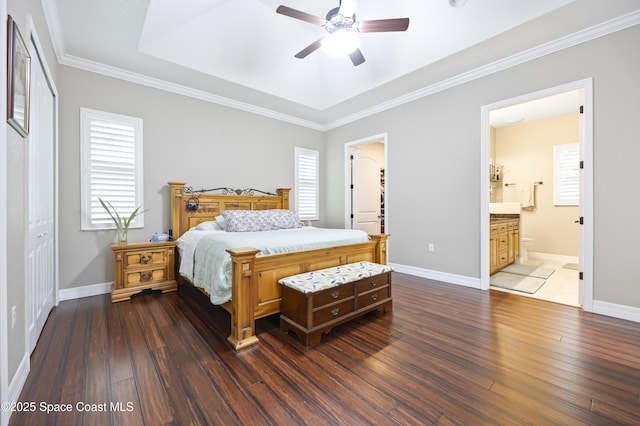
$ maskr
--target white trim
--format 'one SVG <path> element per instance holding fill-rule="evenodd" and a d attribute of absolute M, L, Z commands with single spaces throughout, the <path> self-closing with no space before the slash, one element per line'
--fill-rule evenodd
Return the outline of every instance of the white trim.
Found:
<path fill-rule="evenodd" d="M 410 266 L 392 263 L 389 264 L 395 272 L 401 273 L 405 273 L 410 275 L 442 282 L 446 284 L 450 284 L 463 286 L 478 289 L 480 289 L 481 282 L 479 278 L 470 277 L 461 275 L 453 274 L 432 270 Z"/>
<path fill-rule="evenodd" d="M 313 122 L 216 95 L 199 90 L 138 74 L 66 54 L 59 17 L 53 0 L 42 0 L 43 9 L 50 32 L 56 55 L 60 64 L 131 82 L 241 110 L 321 131 L 327 131 L 372 115 L 454 87 L 478 79 L 500 71 L 598 38 L 640 24 L 640 11 L 636 11 L 617 17 L 605 22 L 546 43 L 425 87 L 372 107 L 327 123 Z"/>
<path fill-rule="evenodd" d="M 592 77 L 577 81 L 535 92 L 487 105 L 481 106 L 481 130 L 480 157 L 481 161 L 480 174 L 480 195 L 481 227 L 480 231 L 481 263 L 481 289 L 489 289 L 489 214 L 488 167 L 490 130 L 489 119 L 489 114 L 491 110 L 567 91 L 579 89 L 583 90 L 584 96 L 583 102 L 584 110 L 581 133 L 582 137 L 584 167 L 583 171 L 584 183 L 581 203 L 582 215 L 584 219 L 584 237 L 580 243 L 582 249 L 580 263 L 580 269 L 583 273 L 581 302 L 584 310 L 591 311 L 593 303 L 593 161 L 593 82 Z"/>
<path fill-rule="evenodd" d="M 113 282 L 105 282 L 107 283 L 102 283 L 62 289 L 59 290 L 59 297 L 60 301 L 70 300 L 93 296 L 106 294 L 110 293 L 112 288 Z"/>
<path fill-rule="evenodd" d="M 24 356 L 16 371 L 16 372 L 9 385 L 9 392 L 8 390 L 9 399 L 5 400 L 3 398 L 2 402 L 8 401 L 11 402 L 15 402 L 19 401 L 20 394 L 26 382 L 28 375 L 30 371 L 30 356 L 28 352 Z"/>
<path fill-rule="evenodd" d="M 7 125 L 4 117 L 7 117 L 6 103 L 4 99 L 0 103 L 0 125 L 0 140 L 6 141 L 0 147 L 0 173 L 5 175 L 0 177 L 0 318 L 3 318 L 0 322 L 0 402 L 10 402 L 17 401 L 9 398 L 8 369 L 8 325 L 6 320 L 8 316 L 7 305 L 8 300 L 7 287 L 8 283 L 7 276 L 7 180 Z M 0 33 L 0 45 L 5 46 L 3 55 L 0 61 L 0 80 L 4 86 L 7 80 L 6 67 L 6 61 L 7 31 L 3 29 Z M 7 1 L 0 1 L 0 18 L 3 23 L 7 23 Z M 10 413 L 4 410 L 0 410 L 0 426 L 8 425 Z"/>
<path fill-rule="evenodd" d="M 389 217 L 388 194 L 389 181 L 388 164 L 388 134 L 387 132 L 345 143 L 344 148 L 344 177 L 345 181 L 344 188 L 344 225 L 345 229 L 351 229 L 351 220 L 350 216 L 351 212 L 349 208 L 351 202 L 350 179 L 350 169 L 351 165 L 350 156 L 350 149 L 355 146 L 363 144 L 367 144 L 382 141 L 384 148 L 385 189 L 384 193 L 385 217 L 385 233 L 389 233 Z"/>
<path fill-rule="evenodd" d="M 640 323 L 640 308 L 623 305 L 602 301 L 596 301 L 593 302 L 593 307 L 592 312 L 598 314 L 604 315 Z"/>
<path fill-rule="evenodd" d="M 80 69 L 102 75 L 177 94 L 212 103 L 244 111 L 286 122 L 317 130 L 325 130 L 325 127 L 318 123 L 302 119 L 275 111 L 253 105 L 178 84 L 169 82 L 96 62 L 68 55 L 66 55 L 61 59 L 59 59 L 60 64 Z"/>

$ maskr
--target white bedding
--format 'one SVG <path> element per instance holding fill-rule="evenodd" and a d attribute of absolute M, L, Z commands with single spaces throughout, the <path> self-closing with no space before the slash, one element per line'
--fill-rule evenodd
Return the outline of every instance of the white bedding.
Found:
<path fill-rule="evenodd" d="M 213 304 L 222 304 L 231 299 L 231 261 L 230 256 L 225 250 L 229 248 L 252 247 L 260 250 L 259 255 L 280 253 L 358 243 L 368 241 L 369 237 L 364 231 L 343 229 L 329 229 L 309 227 L 302 228 L 255 232 L 229 232 L 217 230 L 199 230 L 192 228 L 178 239 L 177 245 L 181 258 L 179 272 L 195 285 L 204 289 L 208 293 Z"/>

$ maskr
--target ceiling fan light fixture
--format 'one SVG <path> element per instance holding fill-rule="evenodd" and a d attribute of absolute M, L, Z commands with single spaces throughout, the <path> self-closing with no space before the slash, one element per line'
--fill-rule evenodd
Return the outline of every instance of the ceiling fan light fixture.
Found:
<path fill-rule="evenodd" d="M 322 40 L 322 46 L 325 51 L 333 56 L 345 56 L 356 50 L 359 46 L 359 41 L 356 35 L 353 31 L 345 29 L 342 29 L 335 31 L 327 36 Z"/>
<path fill-rule="evenodd" d="M 453 7 L 461 7 L 465 5 L 466 1 L 467 0 L 449 0 L 450 5 Z"/>

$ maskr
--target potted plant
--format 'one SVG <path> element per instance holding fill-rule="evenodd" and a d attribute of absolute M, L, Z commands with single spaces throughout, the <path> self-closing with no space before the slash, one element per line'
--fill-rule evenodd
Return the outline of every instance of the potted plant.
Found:
<path fill-rule="evenodd" d="M 109 201 L 105 201 L 99 198 L 100 203 L 107 212 L 112 219 L 116 226 L 118 235 L 118 239 L 119 243 L 126 243 L 127 239 L 128 229 L 130 224 L 135 218 L 137 216 L 147 210 L 140 210 L 140 207 L 136 208 L 129 217 L 120 216 L 119 214 Z"/>

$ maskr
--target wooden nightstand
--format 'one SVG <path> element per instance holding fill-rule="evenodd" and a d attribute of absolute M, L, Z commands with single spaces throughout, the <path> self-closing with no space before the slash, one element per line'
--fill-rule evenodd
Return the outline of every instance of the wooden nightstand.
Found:
<path fill-rule="evenodd" d="M 161 290 L 165 292 L 177 290 L 177 283 L 175 279 L 175 241 L 167 242 L 143 242 L 112 244 L 111 248 L 115 255 L 114 280 L 112 291 L 112 302 L 127 300 L 133 295 L 147 289 Z"/>

